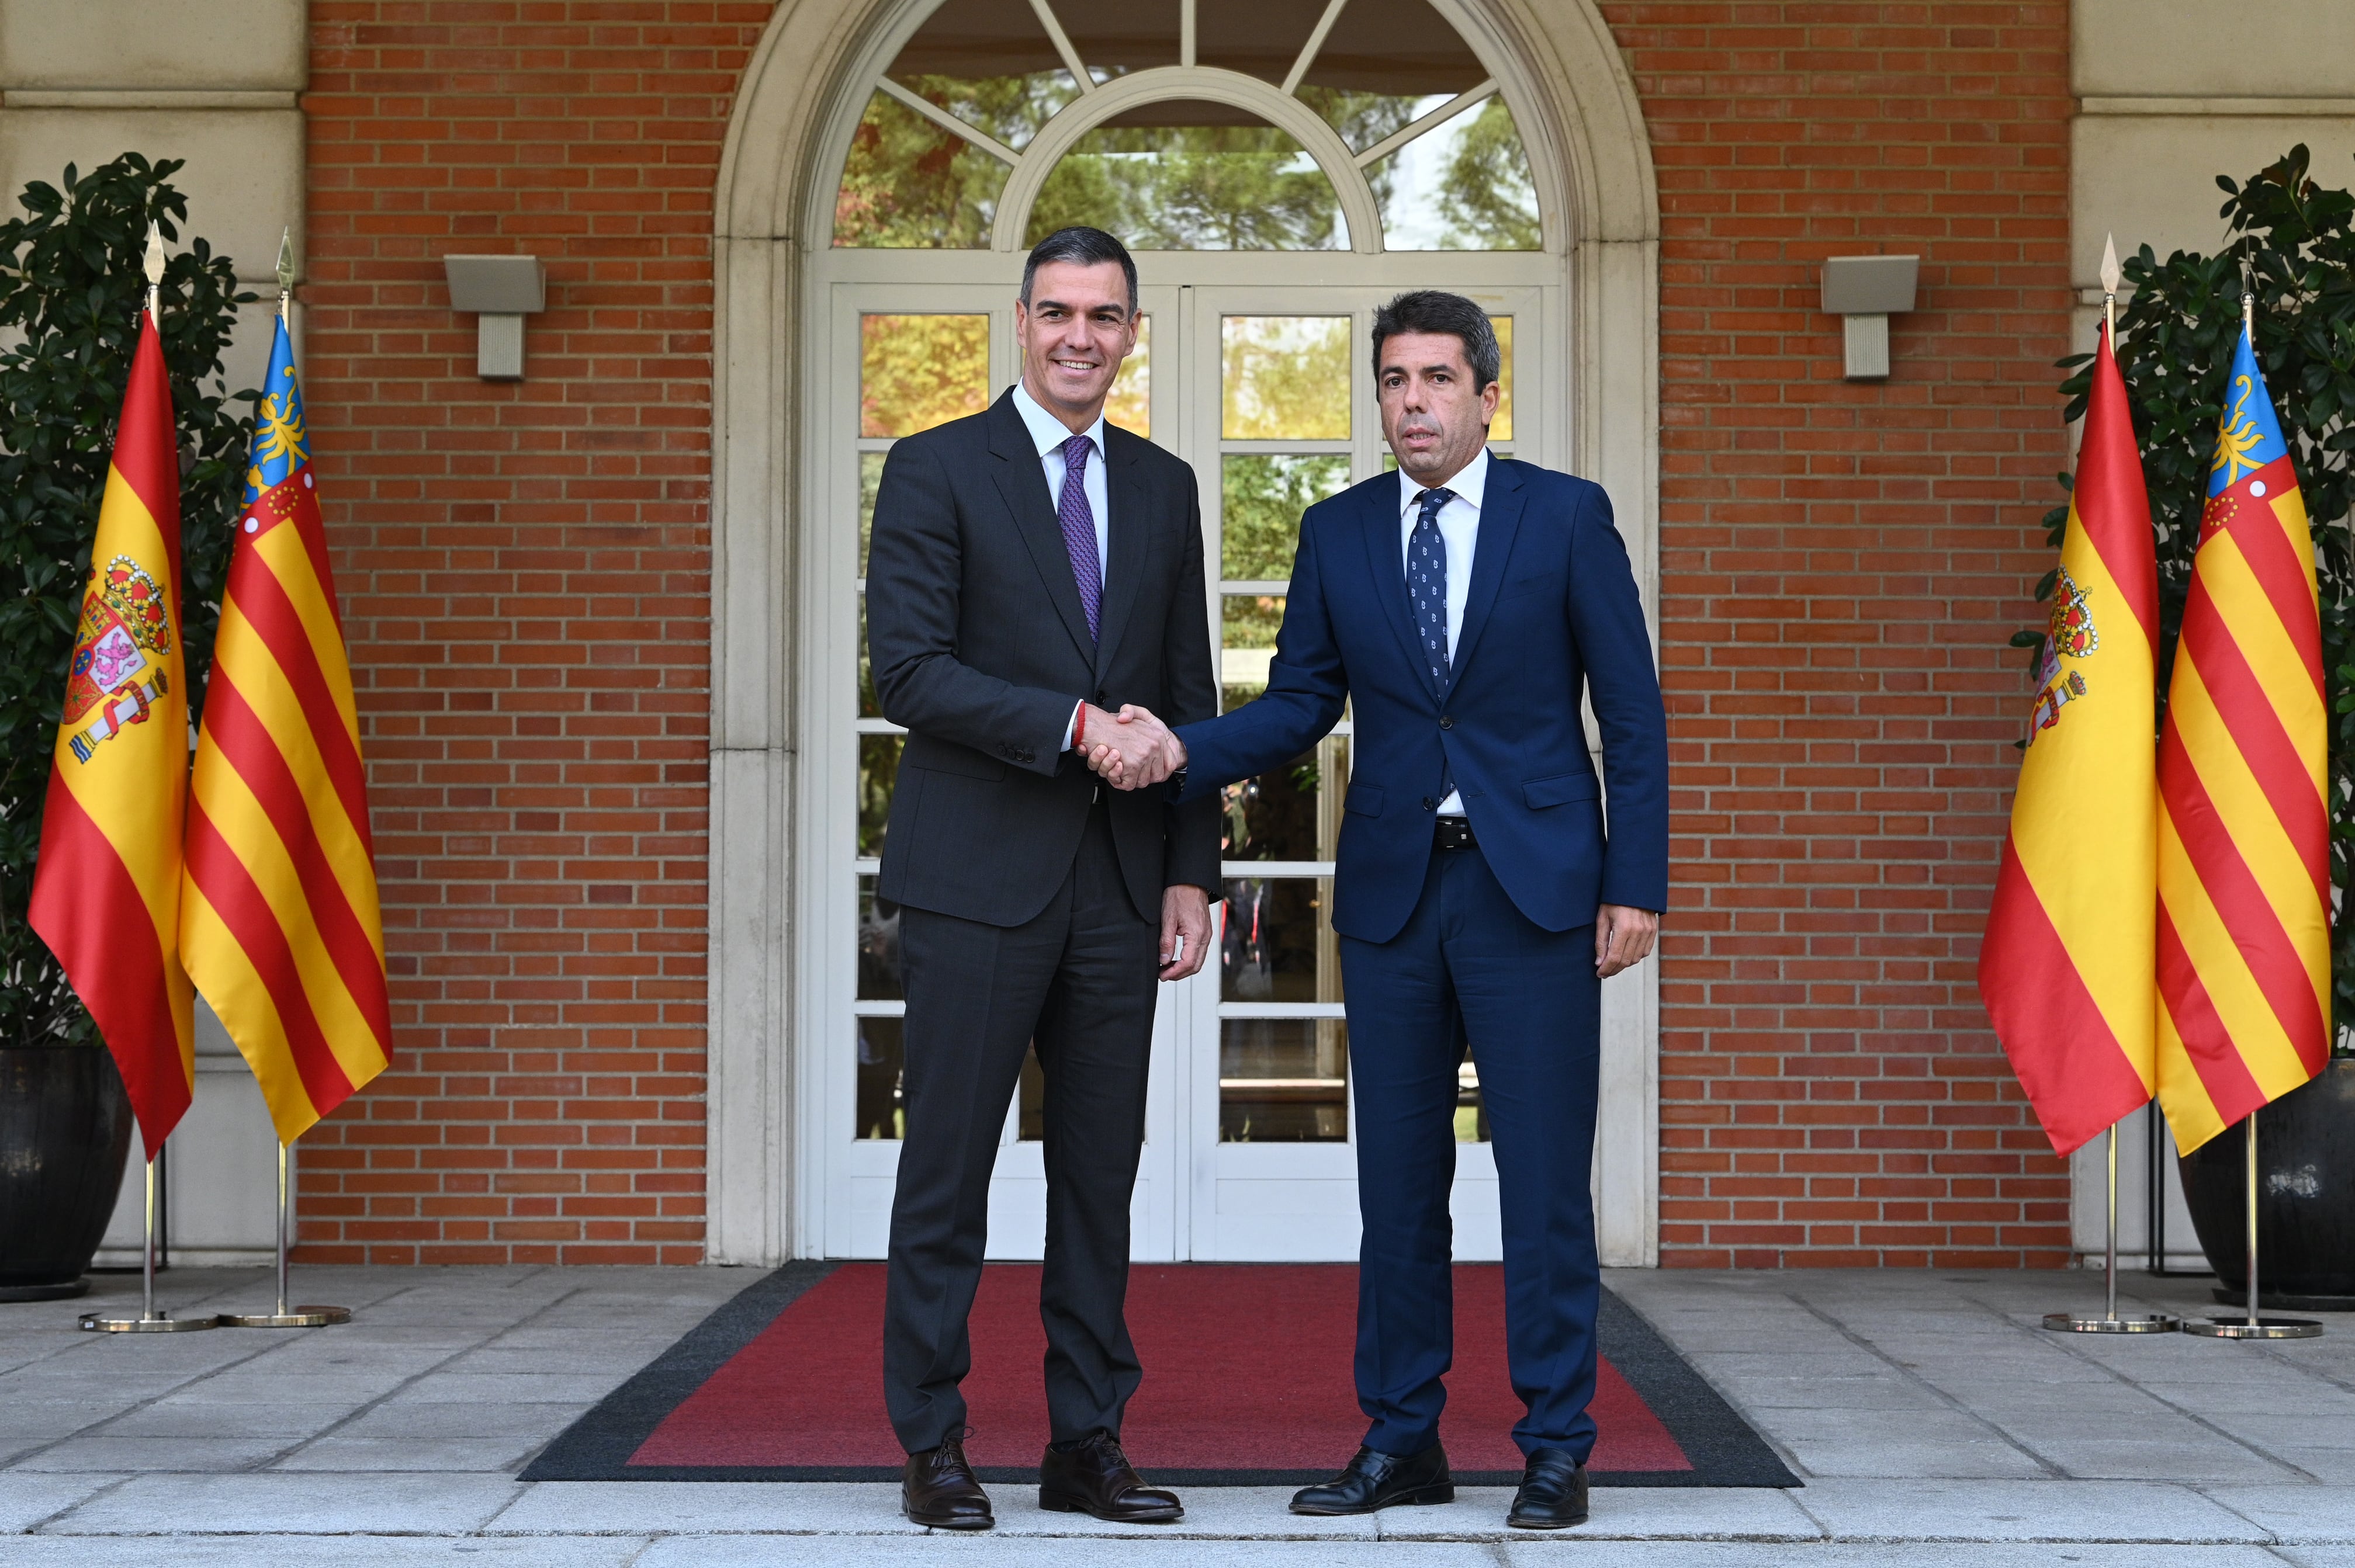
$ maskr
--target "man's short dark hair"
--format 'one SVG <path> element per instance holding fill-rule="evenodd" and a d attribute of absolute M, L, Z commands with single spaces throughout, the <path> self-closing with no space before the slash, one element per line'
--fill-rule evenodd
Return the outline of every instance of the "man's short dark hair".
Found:
<path fill-rule="evenodd" d="M 1054 231 L 1039 242 L 1029 252 L 1023 273 L 1019 299 L 1026 307 L 1030 305 L 1034 276 L 1041 265 L 1060 262 L 1091 266 L 1117 261 L 1126 280 L 1130 315 L 1136 314 L 1138 284 L 1136 269 L 1129 252 L 1118 238 L 1102 229 L 1087 227 L 1068 227 Z"/>
<path fill-rule="evenodd" d="M 1387 338 L 1405 333 L 1455 335 L 1463 344 L 1465 358 L 1479 391 L 1500 379 L 1501 350 L 1491 322 L 1483 308 L 1466 297 L 1438 291 L 1417 291 L 1399 294 L 1377 311 L 1372 332 L 1374 368 L 1378 381 L 1382 368 L 1381 350 Z"/>

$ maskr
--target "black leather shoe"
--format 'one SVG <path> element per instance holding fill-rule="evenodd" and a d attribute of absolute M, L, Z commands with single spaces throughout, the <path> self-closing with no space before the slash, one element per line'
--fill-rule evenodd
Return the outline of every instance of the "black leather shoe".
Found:
<path fill-rule="evenodd" d="M 1051 1446 L 1041 1456 L 1039 1505 L 1046 1511 L 1082 1512 L 1112 1522 L 1164 1523 L 1182 1520 L 1184 1509 L 1175 1492 L 1148 1486 L 1130 1465 L 1117 1440 L 1101 1430 L 1072 1449 L 1059 1450 Z"/>
<path fill-rule="evenodd" d="M 1361 1446 L 1344 1472 L 1329 1481 L 1297 1491 L 1289 1506 L 1294 1513 L 1314 1515 L 1346 1515 L 1368 1513 L 1394 1505 L 1445 1504 L 1454 1501 L 1455 1493 L 1444 1447 L 1436 1443 L 1414 1457 L 1399 1457 Z"/>
<path fill-rule="evenodd" d="M 1559 1529 L 1584 1523 L 1589 1517 L 1588 1478 L 1585 1466 L 1578 1462 L 1566 1448 L 1540 1448 L 1528 1456 L 1524 1475 L 1508 1516 L 1508 1525 L 1527 1529 Z"/>
<path fill-rule="evenodd" d="M 903 1477 L 902 1512 L 912 1522 L 928 1527 L 955 1530 L 986 1530 L 994 1525 L 993 1507 L 962 1451 L 961 1439 L 951 1437 L 937 1447 L 909 1455 Z"/>

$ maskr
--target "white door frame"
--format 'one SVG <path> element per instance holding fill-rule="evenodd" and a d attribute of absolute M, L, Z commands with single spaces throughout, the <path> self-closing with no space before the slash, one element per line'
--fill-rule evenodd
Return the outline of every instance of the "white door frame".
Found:
<path fill-rule="evenodd" d="M 811 863 L 813 814 L 798 809 L 809 519 L 825 514 L 813 410 L 825 393 L 808 356 L 811 288 L 832 260 L 828 220 L 843 151 L 876 72 L 929 9 L 926 0 L 801 0 L 779 8 L 743 75 L 723 154 L 715 206 L 712 611 L 707 1253 L 714 1262 L 767 1263 L 824 1250 L 819 1150 L 805 1119 L 825 1097 L 798 1042 L 809 1041 L 805 943 L 794 934 L 796 868 Z M 1657 197 L 1635 85 L 1593 0 L 1434 0 L 1479 50 L 1513 103 L 1547 216 L 1548 249 L 1563 263 L 1570 341 L 1568 466 L 1602 482 L 1614 497 L 1647 606 L 1657 603 Z M 1598 1219 L 1606 1263 L 1647 1266 L 1657 1257 L 1657 980 L 1649 963 L 1605 988 Z M 909 282 L 977 281 L 974 252 L 863 252 L 888 259 Z M 1321 276 L 1340 284 L 1394 280 L 1397 257 L 1320 252 Z M 1264 280 L 1262 256 L 1199 254 L 1188 260 L 1204 283 Z M 1493 252 L 1448 255 L 1450 283 L 1468 291 L 1496 281 Z M 997 250 L 1003 287 L 1018 281 L 1019 256 Z"/>

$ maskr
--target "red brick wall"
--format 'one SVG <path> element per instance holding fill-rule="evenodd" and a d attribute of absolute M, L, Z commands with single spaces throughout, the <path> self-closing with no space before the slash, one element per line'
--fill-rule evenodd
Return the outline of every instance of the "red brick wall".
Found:
<path fill-rule="evenodd" d="M 692 1262 L 702 1254 L 711 198 L 732 92 L 772 5 L 655 0 L 313 0 L 305 314 L 307 406 L 359 687 L 392 980 L 397 1056 L 392 1070 L 305 1139 L 305 1255 L 389 1262 Z M 440 258 L 452 251 L 531 252 L 548 263 L 549 308 L 527 324 L 527 380 L 497 385 L 475 377 L 474 319 L 450 311 Z"/>
<path fill-rule="evenodd" d="M 2068 451 L 2050 363 L 2067 350 L 2068 6 L 2047 4 L 1604 3 L 1638 87 L 1653 144 L 1662 208 L 1662 619 L 1673 750 L 1675 889 L 1662 960 L 1662 1258 L 1688 1266 L 2054 1264 L 2068 1247 L 2067 1181 L 2010 1077 L 1975 994 L 1974 959 L 2008 806 L 2027 686 L 2007 633 L 2039 618 L 2025 591 L 2049 561 L 2037 524 Z M 1818 311 L 1817 265 L 1828 254 L 1919 251 L 1920 308 L 1892 321 L 1893 375 L 1885 385 L 1843 383 L 1838 323 Z"/>

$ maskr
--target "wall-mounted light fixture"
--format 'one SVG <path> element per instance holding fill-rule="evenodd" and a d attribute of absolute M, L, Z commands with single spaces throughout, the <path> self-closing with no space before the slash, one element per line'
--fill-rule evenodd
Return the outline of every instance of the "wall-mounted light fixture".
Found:
<path fill-rule="evenodd" d="M 448 255 L 443 259 L 453 310 L 478 313 L 477 370 L 484 379 L 520 380 L 524 376 L 523 317 L 545 310 L 545 269 L 536 257 L 510 255 Z"/>
<path fill-rule="evenodd" d="M 1919 255 L 1831 257 L 1824 263 L 1821 281 L 1822 310 L 1843 317 L 1845 378 L 1852 380 L 1886 378 L 1891 373 L 1887 317 L 1914 309 L 1919 263 Z"/>

